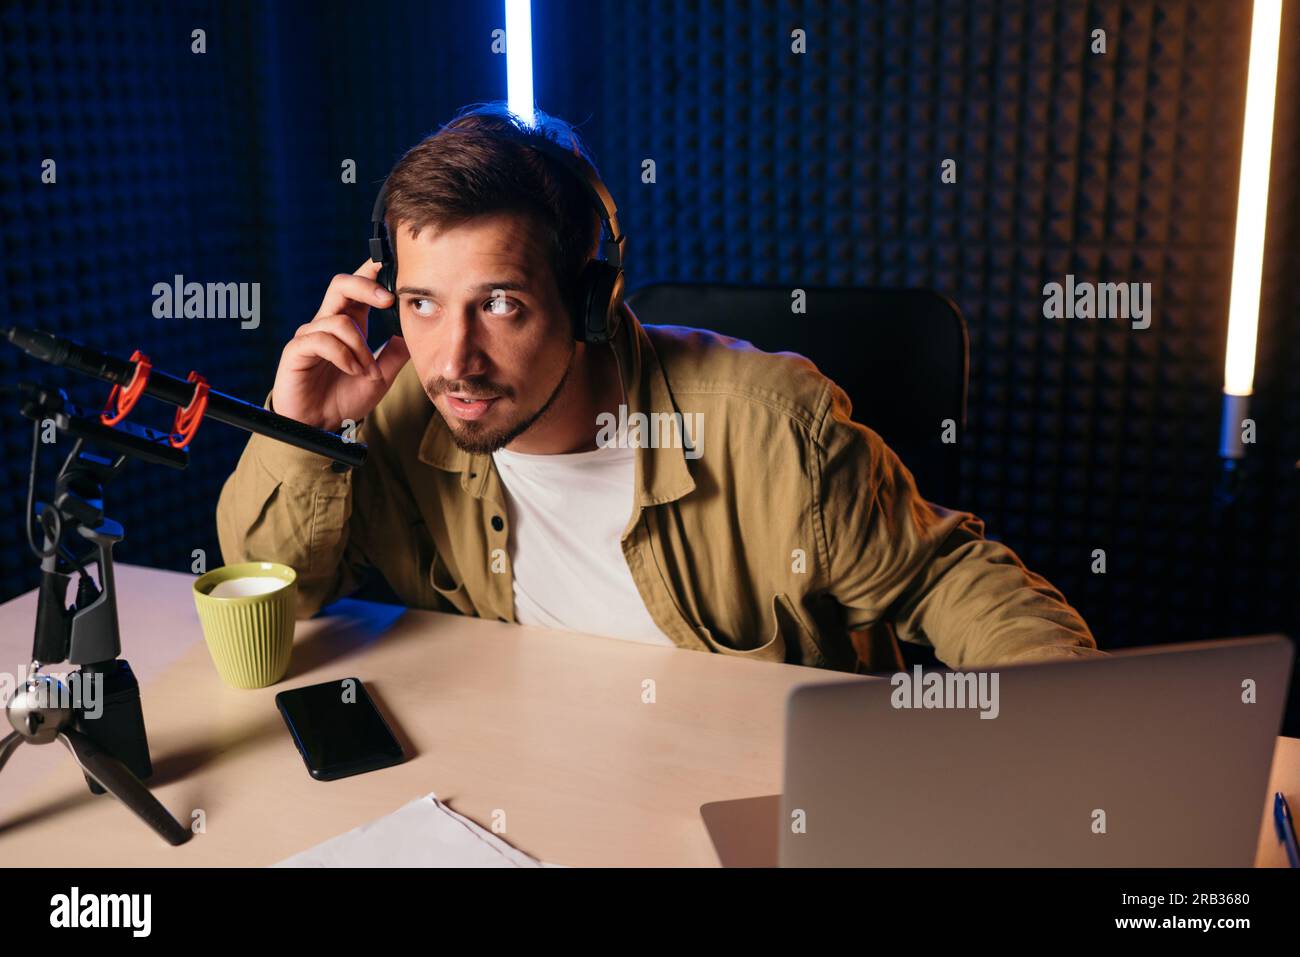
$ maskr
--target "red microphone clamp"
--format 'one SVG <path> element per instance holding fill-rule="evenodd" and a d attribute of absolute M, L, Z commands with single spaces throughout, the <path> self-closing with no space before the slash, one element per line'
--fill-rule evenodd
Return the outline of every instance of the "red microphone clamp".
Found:
<path fill-rule="evenodd" d="M 183 408 L 178 408 L 175 417 L 170 442 L 173 447 L 180 449 L 186 448 L 196 433 L 205 413 L 208 399 L 209 385 L 205 378 L 192 369 L 187 378 L 188 382 L 197 383 L 191 402 Z"/>
<path fill-rule="evenodd" d="M 151 371 L 152 365 L 148 357 L 138 349 L 133 352 L 130 361 L 137 363 L 135 371 L 125 390 L 118 384 L 113 385 L 100 420 L 104 425 L 113 426 L 125 418 L 133 408 L 143 392 Z"/>
<path fill-rule="evenodd" d="M 132 410 L 143 393 L 152 369 L 152 364 L 148 357 L 138 349 L 133 352 L 130 361 L 136 363 L 134 374 L 124 390 L 120 384 L 113 384 L 100 421 L 107 426 L 114 426 L 125 418 Z M 205 414 L 210 387 L 206 379 L 195 371 L 190 371 L 187 381 L 196 384 L 191 401 L 183 408 L 177 409 L 169 440 L 172 447 L 183 450 L 191 442 Z"/>

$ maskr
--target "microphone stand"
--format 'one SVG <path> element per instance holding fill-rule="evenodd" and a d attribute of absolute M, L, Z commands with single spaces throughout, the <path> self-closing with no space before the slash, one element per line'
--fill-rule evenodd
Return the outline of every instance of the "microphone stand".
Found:
<path fill-rule="evenodd" d="M 42 561 L 31 669 L 26 682 L 4 708 L 13 731 L 0 741 L 0 771 L 20 744 L 64 743 L 83 771 L 93 794 L 112 793 L 170 844 L 182 844 L 191 836 L 139 780 L 153 774 L 137 681 L 127 662 L 121 659 L 111 549 L 123 536 L 122 526 L 103 514 L 103 486 L 118 474 L 129 457 L 181 470 L 188 466 L 187 447 L 205 413 L 209 417 L 333 459 L 336 471 L 365 465 L 366 446 L 210 389 L 196 372 L 185 381 L 155 369 L 138 350 L 128 362 L 43 331 L 14 326 L 2 333 L 12 344 L 38 359 L 114 383 L 109 399 L 119 398 L 114 427 L 70 404 L 64 391 L 53 392 L 30 383 L 0 388 L 0 393 L 20 392 L 27 398 L 20 411 L 35 422 L 24 529 L 30 549 Z M 57 476 L 54 502 L 33 507 L 42 425 L 48 421 L 77 440 Z M 176 448 L 171 434 L 131 423 L 124 418 L 141 394 L 178 406 L 176 429 L 183 442 Z M 53 676 L 36 674 L 43 665 L 66 661 L 79 666 L 73 693 Z M 91 544 L 99 585 L 88 574 L 85 561 L 62 540 L 73 530 Z M 103 692 L 102 714 L 92 714 L 81 692 L 86 681 Z M 112 461 L 83 448 L 87 442 L 104 445 L 119 453 Z M 74 570 L 79 574 L 75 603 L 67 607 L 67 588 Z M 45 539 L 39 548 L 32 537 L 32 520 L 37 515 Z"/>
<path fill-rule="evenodd" d="M 112 428 L 68 402 L 66 395 L 23 382 L 16 389 L 26 395 L 21 414 L 35 422 L 26 519 L 27 540 L 42 561 L 31 669 L 26 681 L 4 708 L 12 731 L 0 741 L 0 770 L 22 742 L 39 746 L 61 740 L 81 768 L 92 793 L 111 793 L 171 845 L 183 844 L 191 835 L 140 781 L 153 774 L 137 680 L 121 653 L 111 549 L 123 536 L 122 525 L 104 516 L 103 488 L 132 457 L 183 470 L 188 465 L 188 451 L 170 446 L 167 433 L 125 421 Z M 36 511 L 45 540 L 38 550 L 32 538 L 32 497 L 36 479 L 41 427 L 49 419 L 60 432 L 78 437 L 58 474 L 53 503 L 40 503 Z M 54 676 L 36 674 L 43 665 L 66 661 L 79 667 L 72 692 Z M 98 587 L 87 572 L 86 562 L 63 542 L 72 531 L 91 544 L 90 557 L 98 569 Z M 89 712 L 85 684 L 99 684 L 99 714 Z M 111 461 L 84 448 L 87 442 L 102 444 L 119 453 Z M 67 587 L 75 570 L 79 576 L 75 603 L 65 608 Z"/>

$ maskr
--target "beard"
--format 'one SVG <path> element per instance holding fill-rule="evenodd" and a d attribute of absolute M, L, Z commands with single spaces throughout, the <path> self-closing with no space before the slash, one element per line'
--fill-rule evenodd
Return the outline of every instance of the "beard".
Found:
<path fill-rule="evenodd" d="M 476 421 L 467 421 L 449 418 L 435 404 L 435 408 L 443 418 L 453 441 L 460 450 L 473 454 L 490 454 L 504 447 L 532 427 L 551 407 L 567 381 L 576 351 L 576 344 L 570 355 L 559 381 L 548 397 L 537 410 L 503 426 L 491 427 Z M 448 390 L 448 380 L 438 379 L 423 385 L 431 401 L 435 396 Z M 506 396 L 513 394 L 495 386 L 490 394 Z M 473 391 L 478 395 L 482 390 L 457 389 L 454 391 Z M 472 380 L 457 380 L 458 383 L 472 383 Z M 440 388 L 433 387 L 437 383 L 447 383 Z"/>

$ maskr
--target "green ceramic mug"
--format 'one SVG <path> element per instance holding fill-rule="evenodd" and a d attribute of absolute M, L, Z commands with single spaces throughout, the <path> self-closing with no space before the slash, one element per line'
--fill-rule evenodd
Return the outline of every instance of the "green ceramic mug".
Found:
<path fill-rule="evenodd" d="M 296 573 L 290 566 L 272 562 L 248 562 L 217 568 L 199 577 L 193 584 L 194 599 L 208 649 L 220 677 L 231 686 L 244 689 L 262 688 L 279 681 L 287 672 L 292 650 L 296 616 Z"/>

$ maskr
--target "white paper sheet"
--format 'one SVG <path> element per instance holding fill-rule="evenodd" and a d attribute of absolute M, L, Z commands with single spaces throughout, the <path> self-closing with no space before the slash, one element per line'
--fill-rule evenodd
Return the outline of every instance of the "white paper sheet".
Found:
<path fill-rule="evenodd" d="M 431 792 L 390 814 L 331 839 L 278 863 L 274 867 L 546 867 L 563 866 L 541 862 L 512 847 L 496 835 L 447 807 Z"/>

